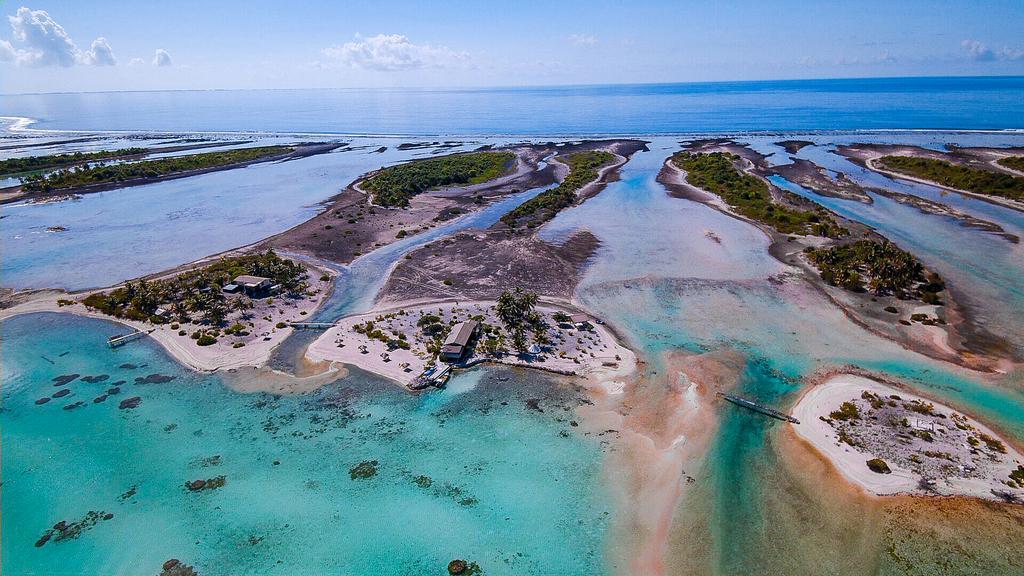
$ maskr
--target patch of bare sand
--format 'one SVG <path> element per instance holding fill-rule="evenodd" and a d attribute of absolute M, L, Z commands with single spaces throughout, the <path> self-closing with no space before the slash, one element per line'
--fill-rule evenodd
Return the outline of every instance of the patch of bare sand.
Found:
<path fill-rule="evenodd" d="M 221 373 L 222 381 L 231 389 L 237 392 L 246 393 L 263 392 L 277 395 L 300 394 L 314 391 L 331 382 L 346 377 L 349 373 L 347 369 L 340 365 L 325 366 L 318 372 L 304 376 L 297 376 L 274 370 L 266 366 L 248 366 L 226 370 Z"/>
<path fill-rule="evenodd" d="M 618 430 L 606 464 L 607 478 L 618 504 L 618 512 L 612 529 L 611 564 L 619 567 L 623 574 L 659 575 L 668 573 L 666 558 L 674 517 L 686 486 L 694 480 L 688 474 L 697 469 L 717 426 L 717 419 L 712 406 L 716 392 L 732 389 L 744 364 L 742 355 L 733 351 L 718 351 L 700 355 L 670 354 L 663 360 L 667 369 L 662 373 L 640 371 L 627 382 L 622 394 L 608 394 L 602 391 L 592 394 L 593 405 L 581 408 L 585 428 L 594 431 Z"/>

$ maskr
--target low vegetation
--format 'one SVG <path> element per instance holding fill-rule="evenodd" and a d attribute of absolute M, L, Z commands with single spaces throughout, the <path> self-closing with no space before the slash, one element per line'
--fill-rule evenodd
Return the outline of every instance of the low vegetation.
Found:
<path fill-rule="evenodd" d="M 879 458 L 877 458 L 866 461 L 866 464 L 870 470 L 876 473 L 883 474 L 890 474 L 891 470 L 887 463 L 883 460 Z"/>
<path fill-rule="evenodd" d="M 569 172 L 563 182 L 556 187 L 543 192 L 519 206 L 500 219 L 511 227 L 519 226 L 525 221 L 527 227 L 534 227 L 553 218 L 560 210 L 575 204 L 577 191 L 598 178 L 600 168 L 615 161 L 615 155 L 605 151 L 585 151 L 571 154 L 558 158 L 569 166 Z"/>
<path fill-rule="evenodd" d="M 123 149 L 92 152 L 79 152 L 64 154 L 15 158 L 0 161 L 0 176 L 8 176 L 21 173 L 51 169 L 120 157 L 143 154 L 149 152 L 148 148 L 133 147 Z"/>
<path fill-rule="evenodd" d="M 853 402 L 843 402 L 839 409 L 830 413 L 829 417 L 834 420 L 839 420 L 843 421 L 850 420 L 856 420 L 860 418 L 860 413 L 858 408 Z"/>
<path fill-rule="evenodd" d="M 825 209 L 817 205 L 812 209 L 804 210 L 781 205 L 773 200 L 768 185 L 764 180 L 743 172 L 734 165 L 740 157 L 724 152 L 702 153 L 679 152 L 672 157 L 672 162 L 678 167 L 686 171 L 689 184 L 720 196 L 736 212 L 746 217 L 770 226 L 781 234 L 805 234 L 835 238 L 845 235 L 846 231 L 836 223 Z"/>
<path fill-rule="evenodd" d="M 106 164 L 65 169 L 42 175 L 27 176 L 21 180 L 24 190 L 45 192 L 77 188 L 92 185 L 122 182 L 142 178 L 156 178 L 179 173 L 224 166 L 238 163 L 254 161 L 289 152 L 294 148 L 283 146 L 266 146 L 231 150 L 118 164 Z"/>
<path fill-rule="evenodd" d="M 258 254 L 223 258 L 205 267 L 185 272 L 171 278 L 151 281 L 142 280 L 126 282 L 124 286 L 108 292 L 93 293 L 83 301 L 86 306 L 114 317 L 158 323 L 173 321 L 186 323 L 192 322 L 194 317 L 214 326 L 221 325 L 230 311 L 244 311 L 253 307 L 252 301 L 244 296 L 236 296 L 228 300 L 221 288 L 236 277 L 245 274 L 269 278 L 274 284 L 280 284 L 285 293 L 302 293 L 308 289 L 306 270 L 301 264 L 279 257 L 272 251 Z M 169 313 L 162 317 L 155 314 L 159 307 L 165 308 Z M 196 339 L 201 338 L 204 334 L 197 334 Z"/>
<path fill-rule="evenodd" d="M 496 152 L 486 151 L 419 160 L 382 169 L 373 176 L 361 184 L 362 188 L 372 193 L 374 204 L 391 207 L 407 207 L 411 198 L 420 193 L 433 188 L 452 185 L 470 185 L 482 183 L 499 177 L 508 172 L 516 156 L 510 152 Z"/>
<path fill-rule="evenodd" d="M 1024 201 L 1024 177 L 959 165 L 937 159 L 906 156 L 884 156 L 877 161 L 885 169 L 930 181 L 945 186 L 974 193 Z M 999 161 L 1007 166 L 1014 167 L 1004 162 L 1010 158 Z M 1023 162 L 1019 157 L 1015 160 Z"/>
<path fill-rule="evenodd" d="M 902 298 L 916 297 L 928 303 L 938 303 L 937 293 L 944 288 L 941 278 L 932 272 L 926 280 L 923 266 L 914 256 L 902 250 L 889 241 L 871 239 L 857 241 L 850 244 L 819 248 L 807 248 L 805 252 L 809 259 L 818 269 L 821 276 L 827 283 L 857 292 L 869 289 L 877 295 L 892 295 Z"/>
<path fill-rule="evenodd" d="M 999 159 L 998 163 L 1003 166 L 1017 171 L 1024 172 L 1024 156 L 1012 156 Z"/>

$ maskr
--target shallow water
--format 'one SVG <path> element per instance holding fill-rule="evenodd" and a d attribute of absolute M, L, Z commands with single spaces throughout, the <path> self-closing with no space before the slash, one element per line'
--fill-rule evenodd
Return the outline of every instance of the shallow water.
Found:
<path fill-rule="evenodd" d="M 599 482 L 601 450 L 598 440 L 582 436 L 569 424 L 580 393 L 536 373 L 508 370 L 475 370 L 455 377 L 446 392 L 413 396 L 393 384 L 359 372 L 311 394 L 283 397 L 231 392 L 217 377 L 194 374 L 177 366 L 149 341 L 110 351 L 104 337 L 118 331 L 112 323 L 43 313 L 4 321 L 3 405 L 3 574 L 78 573 L 107 574 L 156 573 L 167 558 L 179 558 L 206 574 L 339 572 L 357 574 L 437 573 L 456 556 L 477 561 L 491 574 L 539 573 L 594 574 L 603 573 L 603 538 L 609 512 Z M 91 510 L 115 514 L 75 538 L 35 548 L 33 544 L 58 520 L 78 520 Z M 50 378 L 73 372 L 110 377 L 102 383 L 70 382 L 72 394 L 37 407 L 34 400 L 57 391 Z M 184 489 L 185 481 L 225 475 L 226 486 L 197 494 Z M 350 479 L 349 469 L 367 460 L 378 460 L 376 476 Z M 176 377 L 168 383 L 135 384 L 134 379 L 157 373 Z M 120 379 L 122 392 L 99 404 L 92 400 Z M 118 410 L 118 402 L 133 395 L 143 398 L 139 408 Z M 526 407 L 527 398 L 539 398 L 542 412 Z M 70 412 L 60 408 L 78 400 L 86 404 Z"/>
<path fill-rule="evenodd" d="M 261 240 L 303 222 L 320 211 L 320 203 L 343 190 L 350 182 L 371 170 L 432 152 L 420 150 L 399 151 L 394 140 L 354 139 L 352 146 L 367 148 L 329 153 L 291 161 L 256 164 L 248 167 L 158 183 L 85 195 L 77 200 L 47 204 L 3 206 L 0 242 L 4 257 L 0 263 L 0 285 L 13 288 L 61 288 L 72 290 L 100 287 L 163 270 L 213 254 Z M 60 233 L 46 231 L 50 226 L 62 226 L 68 229 Z M 296 139 L 280 139 L 276 142 L 265 139 L 259 144 L 292 142 Z M 389 147 L 385 153 L 369 153 L 381 146 Z"/>
<path fill-rule="evenodd" d="M 755 229 L 691 201 L 671 199 L 653 178 L 666 154 L 655 141 L 652 153 L 640 153 L 601 196 L 559 216 L 543 233 L 555 238 L 582 224 L 597 235 L 602 244 L 578 291 L 578 297 L 601 317 L 613 322 L 655 371 L 663 370 L 662 353 L 678 350 L 701 352 L 720 349 L 741 350 L 748 362 L 736 385 L 738 393 L 778 407 L 790 404 L 806 377 L 818 369 L 851 364 L 890 375 L 950 404 L 985 418 L 1019 440 L 1024 438 L 1024 391 L 990 384 L 962 370 L 927 359 L 878 338 L 852 324 L 808 285 L 782 272 L 786 269 L 766 253 L 767 240 Z M 809 526 L 774 527 L 773 516 L 779 513 L 799 523 L 807 496 L 792 488 L 793 480 L 783 478 L 775 447 L 780 424 L 727 405 L 718 406 L 721 426 L 698 474 L 693 498 L 684 499 L 674 525 L 682 549 L 669 550 L 674 558 L 707 556 L 711 571 L 724 574 L 758 572 L 769 557 L 798 572 L 870 573 L 863 565 L 842 563 L 844 538 L 823 541 L 808 533 Z M 850 209 L 849 216 L 911 239 L 927 230 L 916 210 L 899 218 L 868 220 L 872 212 Z M 845 534 L 851 519 L 868 510 L 844 509 L 841 514 L 814 518 L 822 534 Z M 949 228 L 952 237 L 1004 249 L 1010 243 L 975 231 Z M 776 540 L 796 536 L 820 548 L 818 554 L 785 556 L 789 546 Z M 947 247 L 922 241 L 912 248 L 934 258 Z M 1017 330 L 1024 322 L 1019 309 L 1005 320 Z M 873 555 L 877 536 L 859 542 Z M 706 240 L 708 229 L 724 240 L 721 245 Z M 898 212 L 901 207 L 879 203 L 877 210 Z M 854 501 L 854 506 L 870 506 L 866 501 Z M 937 227 L 937 238 L 947 230 Z"/>

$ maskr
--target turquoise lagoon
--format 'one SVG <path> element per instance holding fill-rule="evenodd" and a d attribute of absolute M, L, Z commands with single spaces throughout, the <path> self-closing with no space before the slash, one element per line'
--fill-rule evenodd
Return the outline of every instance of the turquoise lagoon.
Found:
<path fill-rule="evenodd" d="M 146 341 L 112 351 L 104 338 L 119 331 L 112 323 L 52 314 L 16 317 L 3 323 L 3 574 L 155 574 L 166 559 L 179 558 L 206 574 L 382 574 L 441 573 L 449 560 L 459 557 L 479 562 L 491 574 L 555 573 L 596 575 L 605 571 L 603 545 L 609 510 L 601 485 L 602 441 L 579 433 L 571 423 L 582 395 L 575 388 L 533 372 L 490 369 L 459 374 L 444 392 L 413 396 L 392 383 L 358 372 L 310 394 L 280 397 L 233 392 L 218 377 L 194 374 L 176 365 L 153 343 Z M 33 545 L 54 522 L 79 520 L 90 511 L 114 514 L 72 540 Z M 71 394 L 39 406 L 34 401 L 59 390 L 50 379 L 65 374 L 110 375 L 103 383 L 70 382 Z M 215 491 L 188 492 L 184 482 L 224 475 L 228 483 Z M 376 475 L 353 480 L 349 470 L 363 461 L 377 461 Z M 134 380 L 154 373 L 174 377 L 170 382 L 139 384 Z M 92 401 L 120 380 L 121 393 L 97 404 Z M 118 402 L 135 395 L 143 399 L 136 409 L 118 409 Z M 526 406 L 529 399 L 539 399 L 538 410 Z M 61 409 L 80 400 L 84 405 L 72 410 Z"/>

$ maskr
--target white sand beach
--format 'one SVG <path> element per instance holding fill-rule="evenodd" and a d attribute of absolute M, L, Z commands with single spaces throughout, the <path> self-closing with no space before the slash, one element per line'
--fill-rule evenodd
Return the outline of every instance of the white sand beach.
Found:
<path fill-rule="evenodd" d="M 795 405 L 792 413 L 801 423 L 792 425 L 798 436 L 824 455 L 847 480 L 870 493 L 880 496 L 902 494 L 958 495 L 989 499 L 998 499 L 992 490 L 1024 496 L 1024 489 L 1006 486 L 1010 472 L 1024 462 L 1024 456 L 1010 444 L 1004 442 L 1006 454 L 998 454 L 964 445 L 960 446 L 943 445 L 940 437 L 934 443 L 935 453 L 957 452 L 975 454 L 975 462 L 984 462 L 985 474 L 981 477 L 962 477 L 954 473 L 939 479 L 928 490 L 922 484 L 922 476 L 909 468 L 886 460 L 892 473 L 882 474 L 874 472 L 866 465 L 866 461 L 880 456 L 870 452 L 870 448 L 854 447 L 840 441 L 835 428 L 822 418 L 827 418 L 845 402 L 861 398 L 865 390 L 886 399 L 896 395 L 904 402 L 920 402 L 933 405 L 935 413 L 950 417 L 949 422 L 956 423 L 951 416 L 957 412 L 950 408 L 904 390 L 885 385 L 872 379 L 850 374 L 839 374 L 818 385 L 810 387 Z M 976 433 L 998 439 L 996 432 L 964 414 L 963 425 L 973 427 Z"/>

